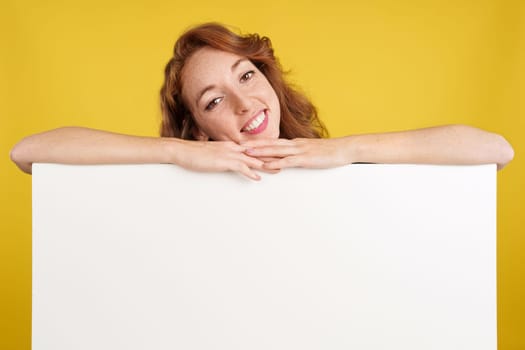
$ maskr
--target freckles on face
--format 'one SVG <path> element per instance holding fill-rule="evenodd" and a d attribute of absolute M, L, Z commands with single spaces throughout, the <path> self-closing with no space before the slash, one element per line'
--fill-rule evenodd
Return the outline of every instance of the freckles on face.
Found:
<path fill-rule="evenodd" d="M 233 141 L 237 142 L 259 138 L 279 138 L 280 108 L 276 93 L 264 75 L 250 60 L 238 55 L 210 48 L 204 47 L 195 52 L 187 61 L 182 72 L 182 94 L 183 100 L 193 117 L 197 125 L 194 135 L 197 139 L 209 139 L 219 141 Z"/>

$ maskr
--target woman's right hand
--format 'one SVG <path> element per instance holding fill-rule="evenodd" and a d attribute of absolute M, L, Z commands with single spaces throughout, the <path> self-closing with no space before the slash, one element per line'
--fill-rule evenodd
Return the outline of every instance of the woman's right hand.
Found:
<path fill-rule="evenodd" d="M 274 171 L 262 168 L 266 159 L 259 159 L 246 154 L 247 147 L 230 141 L 191 141 L 168 137 L 148 137 L 120 134 L 101 130 L 79 127 L 62 127 L 26 137 L 16 144 L 11 151 L 11 158 L 21 170 L 27 173 L 32 173 L 32 163 L 87 164 L 125 164 L 172 163 L 192 170 L 214 172 L 231 171 L 239 173 L 253 180 L 261 180 L 256 170 L 273 173 Z"/>
<path fill-rule="evenodd" d="M 27 173 L 32 173 L 32 163 L 87 164 L 123 164 L 172 163 L 190 169 L 198 171 L 233 171 L 244 175 L 253 180 L 259 180 L 260 176 L 254 170 L 263 170 L 264 161 L 245 154 L 246 148 L 233 142 L 191 141 L 168 137 L 148 137 L 128 135 L 81 127 L 62 127 L 26 137 L 16 144 L 11 151 L 11 158 L 21 170 Z"/>
<path fill-rule="evenodd" d="M 188 169 L 205 172 L 214 172 L 231 171 L 236 172 L 256 181 L 260 180 L 260 176 L 254 170 L 269 171 L 263 168 L 265 161 L 250 156 L 245 153 L 248 148 L 231 141 L 193 141 L 178 139 L 172 139 L 172 142 L 176 144 L 171 153 L 173 158 L 171 162 Z"/>

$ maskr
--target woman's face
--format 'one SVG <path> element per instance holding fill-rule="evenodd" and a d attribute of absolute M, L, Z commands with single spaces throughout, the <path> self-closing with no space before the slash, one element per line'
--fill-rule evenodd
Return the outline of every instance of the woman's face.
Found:
<path fill-rule="evenodd" d="M 192 114 L 198 127 L 194 136 L 199 140 L 232 141 L 238 142 L 259 138 L 279 138 L 280 110 L 279 101 L 274 90 L 264 75 L 246 58 L 238 55 L 206 47 L 195 52 L 187 61 L 182 73 L 182 96 L 185 104 Z"/>

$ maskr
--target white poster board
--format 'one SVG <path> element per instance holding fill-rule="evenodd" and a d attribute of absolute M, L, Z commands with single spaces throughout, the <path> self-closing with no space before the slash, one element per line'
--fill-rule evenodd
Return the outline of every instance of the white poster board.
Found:
<path fill-rule="evenodd" d="M 174 350 L 263 350 L 278 349 L 377 350 L 381 349 L 418 350 L 496 350 L 496 166 L 355 165 L 329 170 L 287 170 L 275 175 L 264 174 L 259 183 L 231 173 L 213 174 L 194 173 L 171 165 L 132 165 L 76 166 L 37 164 L 33 165 L 33 350 Z"/>

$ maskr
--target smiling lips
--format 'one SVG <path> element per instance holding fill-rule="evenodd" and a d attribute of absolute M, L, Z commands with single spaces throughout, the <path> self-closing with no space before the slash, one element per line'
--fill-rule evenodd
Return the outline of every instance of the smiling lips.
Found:
<path fill-rule="evenodd" d="M 258 114 L 248 121 L 245 125 L 240 131 L 245 132 L 249 134 L 258 134 L 264 131 L 266 128 L 268 124 L 268 120 L 267 109 L 260 111 Z"/>

